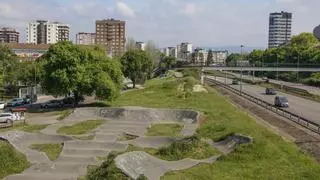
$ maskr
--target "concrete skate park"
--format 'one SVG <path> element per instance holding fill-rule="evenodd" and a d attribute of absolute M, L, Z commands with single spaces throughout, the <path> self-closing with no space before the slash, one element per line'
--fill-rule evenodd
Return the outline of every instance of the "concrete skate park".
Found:
<path fill-rule="evenodd" d="M 0 138 L 5 141 L 9 142 L 15 149 L 25 155 L 31 166 L 20 174 L 7 175 L 6 180 L 39 180 L 37 179 L 56 180 L 76 179 L 86 175 L 88 165 L 99 165 L 103 162 L 100 157 L 107 156 L 110 152 L 115 151 L 124 152 L 115 158 L 115 163 L 118 168 L 131 179 L 136 179 L 143 175 L 151 180 L 158 180 L 167 172 L 178 170 L 184 170 L 202 163 L 213 163 L 222 156 L 227 155 L 233 151 L 237 145 L 251 143 L 252 139 L 244 135 L 237 134 L 228 136 L 224 140 L 217 142 L 210 140 L 202 140 L 207 142 L 214 148 L 220 152 L 219 154 L 205 159 L 195 159 L 187 158 L 177 161 L 169 161 L 163 160 L 142 151 L 136 151 L 126 152 L 129 145 L 132 145 L 143 148 L 153 148 L 157 149 L 167 146 L 176 141 L 182 138 L 191 136 L 195 134 L 198 127 L 202 114 L 199 112 L 188 110 L 160 109 L 154 109 L 135 107 L 126 107 L 122 108 L 77 108 L 65 119 L 49 125 L 38 133 L 30 133 L 19 131 L 0 132 Z M 58 134 L 57 131 L 60 127 L 73 125 L 91 119 L 99 119 L 105 122 L 88 134 L 94 137 L 89 140 L 82 140 L 76 139 L 72 136 Z M 179 137 L 153 136 L 146 136 L 148 128 L 156 124 L 179 124 L 183 126 Z M 62 151 L 57 159 L 52 162 L 45 153 L 29 148 L 30 144 L 63 143 L 63 147 Z M 119 140 L 125 135 L 136 137 L 129 140 Z"/>

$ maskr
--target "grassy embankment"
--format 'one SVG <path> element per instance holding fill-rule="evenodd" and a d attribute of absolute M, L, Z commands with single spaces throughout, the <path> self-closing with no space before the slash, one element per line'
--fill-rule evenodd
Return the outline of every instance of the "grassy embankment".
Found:
<path fill-rule="evenodd" d="M 74 135 L 80 135 L 89 133 L 105 122 L 104 120 L 87 120 L 89 121 L 85 121 L 69 126 L 64 126 L 58 129 L 57 131 L 59 134 Z"/>
<path fill-rule="evenodd" d="M 31 144 L 29 148 L 37 150 L 41 152 L 45 152 L 49 159 L 52 161 L 56 160 L 59 156 L 62 150 L 63 146 L 63 144 Z"/>
<path fill-rule="evenodd" d="M 13 146 L 12 146 L 8 143 L 4 141 L 0 141 L 0 179 L 1 179 L 11 174 L 21 173 L 23 171 L 30 166 L 30 163 L 29 163 L 24 155 L 16 151 Z"/>
<path fill-rule="evenodd" d="M 209 93 L 193 93 L 182 99 L 177 90 L 180 83 L 181 85 L 181 80 L 171 79 L 154 79 L 147 82 L 144 89 L 129 92 L 122 95 L 117 101 L 113 103 L 113 106 L 138 106 L 158 108 L 177 108 L 198 110 L 205 113 L 206 120 L 197 131 L 200 138 L 210 138 L 214 140 L 218 140 L 232 133 L 239 133 L 251 136 L 254 140 L 253 144 L 240 146 L 234 152 L 211 165 L 207 164 L 203 164 L 183 171 L 171 172 L 165 175 L 162 179 L 318 179 L 320 172 L 320 167 L 314 159 L 300 150 L 296 145 L 283 139 L 258 123 L 250 116 L 245 112 L 238 109 L 222 96 L 217 93 L 214 89 L 209 88 Z"/>

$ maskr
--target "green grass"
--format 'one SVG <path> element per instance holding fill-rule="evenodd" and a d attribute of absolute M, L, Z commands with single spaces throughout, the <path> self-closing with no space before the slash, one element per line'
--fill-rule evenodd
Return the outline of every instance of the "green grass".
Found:
<path fill-rule="evenodd" d="M 72 113 L 72 110 L 70 109 L 68 109 L 63 111 L 59 111 L 55 114 L 58 115 L 57 120 L 61 121 L 62 120 L 63 120 L 67 117 Z"/>
<path fill-rule="evenodd" d="M 12 130 L 16 130 L 28 132 L 35 133 L 40 132 L 40 131 L 48 126 L 47 124 L 43 125 L 29 124 L 25 124 L 21 122 L 17 123 L 14 123 L 13 127 L 3 128 L 0 129 L 0 132 L 8 131 Z"/>
<path fill-rule="evenodd" d="M 178 124 L 155 124 L 150 127 L 152 128 L 149 128 L 147 134 L 146 132 L 146 136 L 168 136 L 175 137 L 182 136 L 180 135 L 182 128 L 183 130 L 183 126 Z"/>
<path fill-rule="evenodd" d="M 16 151 L 13 146 L 12 146 L 8 143 L 4 141 L 0 141 L 0 179 L 1 179 L 11 174 L 21 173 L 23 171 L 30 166 L 30 163 L 29 163 L 24 155 Z"/>
<path fill-rule="evenodd" d="M 40 151 L 41 152 L 45 152 L 49 159 L 52 161 L 56 160 L 59 156 L 62 150 L 63 146 L 63 144 L 33 144 L 29 146 L 29 148 Z"/>
<path fill-rule="evenodd" d="M 145 89 L 129 92 L 122 95 L 113 103 L 113 106 L 138 106 L 154 108 L 173 108 L 192 109 L 205 113 L 206 120 L 197 131 L 200 138 L 210 138 L 214 140 L 220 139 L 228 134 L 237 133 L 244 134 L 253 137 L 253 144 L 249 145 L 243 145 L 238 148 L 232 153 L 211 165 L 205 164 L 194 167 L 187 170 L 170 173 L 164 176 L 163 179 L 246 179 L 317 179 L 320 175 L 320 166 L 313 158 L 301 151 L 294 143 L 286 141 L 260 124 L 245 112 L 238 109 L 234 106 L 224 97 L 218 94 L 216 90 L 209 88 L 209 93 L 194 93 L 190 96 L 184 99 L 177 97 L 176 93 L 179 82 L 165 79 L 161 80 L 153 80 L 152 85 L 146 84 Z M 171 85 L 163 85 L 166 83 Z"/>
<path fill-rule="evenodd" d="M 104 122 L 106 121 L 102 120 L 88 120 L 83 122 L 77 123 L 71 126 L 64 126 L 58 129 L 57 132 L 60 134 L 73 135 L 77 135 L 86 134 L 97 128 L 99 126 Z"/>

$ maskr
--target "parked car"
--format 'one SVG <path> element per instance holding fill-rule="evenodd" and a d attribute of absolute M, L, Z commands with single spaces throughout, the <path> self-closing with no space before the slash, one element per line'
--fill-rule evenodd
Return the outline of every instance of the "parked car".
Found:
<path fill-rule="evenodd" d="M 0 102 L 0 109 L 4 109 L 5 107 L 5 102 Z"/>
<path fill-rule="evenodd" d="M 51 100 L 45 103 L 41 104 L 41 108 L 59 108 L 64 106 L 64 104 L 62 100 Z"/>
<path fill-rule="evenodd" d="M 37 102 L 37 95 L 26 95 L 24 99 L 24 103 L 27 104 L 29 104 Z"/>
<path fill-rule="evenodd" d="M 75 99 L 74 100 L 74 96 L 68 96 L 66 97 L 62 100 L 64 104 L 69 104 L 69 105 L 74 103 Z M 83 102 L 85 98 L 82 96 L 80 96 L 78 102 Z"/>
<path fill-rule="evenodd" d="M 268 95 L 276 95 L 277 94 L 274 88 L 266 88 L 265 92 L 267 96 Z"/>
<path fill-rule="evenodd" d="M 0 123 L 5 123 L 12 124 L 14 120 L 13 114 L 11 113 L 0 113 Z"/>
<path fill-rule="evenodd" d="M 25 104 L 25 102 L 23 98 L 14 98 L 13 100 L 7 103 L 8 108 L 9 107 L 13 107 L 20 106 Z"/>
<path fill-rule="evenodd" d="M 235 79 L 232 80 L 232 85 L 238 85 L 239 83 L 239 81 Z"/>
<path fill-rule="evenodd" d="M 278 107 L 289 107 L 289 105 L 287 97 L 283 97 L 277 96 L 275 98 L 275 106 Z"/>

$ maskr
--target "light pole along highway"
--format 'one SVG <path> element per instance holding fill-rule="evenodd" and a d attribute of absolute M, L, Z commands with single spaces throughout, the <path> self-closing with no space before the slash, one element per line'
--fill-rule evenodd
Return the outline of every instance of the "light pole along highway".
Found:
<path fill-rule="evenodd" d="M 241 58 L 240 56 L 241 60 L 240 63 L 241 61 L 240 66 L 241 70 L 239 71 L 241 71 L 240 78 L 240 95 L 242 95 L 242 67 L 243 61 L 242 63 L 243 59 L 243 51 L 244 45 L 242 45 L 240 46 L 241 50 Z"/>

